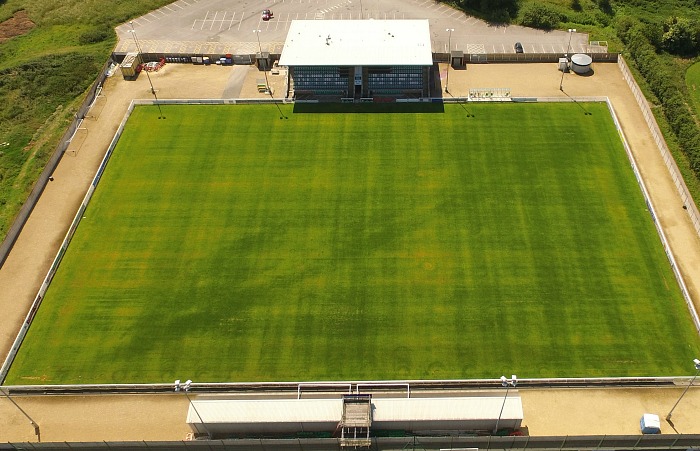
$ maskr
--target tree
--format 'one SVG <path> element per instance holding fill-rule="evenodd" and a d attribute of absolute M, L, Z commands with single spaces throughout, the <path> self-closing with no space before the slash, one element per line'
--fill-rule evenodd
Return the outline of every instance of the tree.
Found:
<path fill-rule="evenodd" d="M 561 19 L 561 15 L 549 5 L 544 3 L 530 3 L 523 9 L 522 20 L 523 25 L 535 28 L 546 29 L 551 29 L 557 27 Z"/>
<path fill-rule="evenodd" d="M 665 20 L 663 28 L 664 32 L 661 39 L 661 44 L 664 49 L 671 53 L 682 55 L 686 55 L 691 53 L 695 50 L 696 40 L 695 26 L 691 21 L 686 18 L 673 16 Z"/>

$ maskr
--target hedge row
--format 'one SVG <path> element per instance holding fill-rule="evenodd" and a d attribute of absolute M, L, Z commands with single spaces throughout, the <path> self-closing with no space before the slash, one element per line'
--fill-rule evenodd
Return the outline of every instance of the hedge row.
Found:
<path fill-rule="evenodd" d="M 686 102 L 686 91 L 683 82 L 669 65 L 658 54 L 646 35 L 645 25 L 637 23 L 619 29 L 620 36 L 634 62 L 663 107 L 663 112 L 679 142 L 681 149 L 688 158 L 692 170 L 696 177 L 700 178 L 700 130 Z"/>

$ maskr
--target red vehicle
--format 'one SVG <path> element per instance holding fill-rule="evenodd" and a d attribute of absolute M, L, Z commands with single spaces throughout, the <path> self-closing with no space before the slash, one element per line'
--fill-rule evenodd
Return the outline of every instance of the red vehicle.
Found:
<path fill-rule="evenodd" d="M 273 16 L 272 10 L 266 9 L 262 11 L 262 20 L 265 21 L 269 21 Z"/>

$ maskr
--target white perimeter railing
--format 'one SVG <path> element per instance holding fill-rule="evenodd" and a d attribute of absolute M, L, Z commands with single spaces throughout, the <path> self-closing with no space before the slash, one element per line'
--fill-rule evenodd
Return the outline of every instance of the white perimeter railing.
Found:
<path fill-rule="evenodd" d="M 670 152 L 647 101 L 631 73 L 621 54 L 618 59 L 618 66 L 623 76 L 632 92 L 643 115 L 659 151 L 667 167 L 677 189 L 680 195 L 682 201 L 699 237 L 700 235 L 700 214 L 689 192 L 686 184 L 673 157 Z"/>
<path fill-rule="evenodd" d="M 28 331 L 32 321 L 54 276 L 72 238 L 121 135 L 128 119 L 136 105 L 154 105 L 152 100 L 132 100 L 114 136 L 62 243 L 21 327 L 15 340 L 0 370 L 0 385 L 4 381 L 11 365 Z M 700 333 L 700 319 L 696 310 L 660 223 L 642 178 L 611 103 L 607 97 L 586 97 L 584 98 L 512 98 L 511 101 L 554 102 L 574 102 L 583 101 L 606 102 L 624 147 L 662 243 L 698 333 Z M 697 210 L 684 182 L 659 130 L 646 102 L 623 60 L 619 58 L 624 66 L 627 81 L 636 87 L 635 95 L 645 116 L 647 123 L 686 205 L 689 203 L 688 211 L 696 228 L 700 232 Z M 164 104 L 216 104 L 271 103 L 293 103 L 293 100 L 274 99 L 175 99 L 158 102 Z M 451 102 L 464 102 L 470 99 L 456 98 Z M 300 398 L 302 384 L 298 384 L 297 389 Z M 319 384 L 307 384 L 310 387 Z M 646 111 L 642 106 L 646 105 Z M 637 97 L 637 92 L 641 98 Z"/>

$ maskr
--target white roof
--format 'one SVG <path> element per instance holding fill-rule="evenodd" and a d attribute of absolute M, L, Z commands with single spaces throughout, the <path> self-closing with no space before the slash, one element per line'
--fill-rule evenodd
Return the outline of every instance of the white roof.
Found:
<path fill-rule="evenodd" d="M 187 423 L 264 423 L 307 422 L 338 422 L 342 415 L 342 399 L 265 399 L 263 400 L 192 400 L 187 414 Z"/>
<path fill-rule="evenodd" d="M 523 410 L 520 396 L 511 392 L 503 406 L 504 396 L 474 397 L 448 398 L 373 398 L 372 402 L 375 407 L 373 414 L 373 421 L 420 421 L 439 420 L 443 421 L 454 420 L 462 421 L 471 420 L 489 420 L 498 418 L 502 405 L 503 407 L 502 419 L 523 419 Z"/>
<path fill-rule="evenodd" d="M 283 66 L 373 66 L 414 65 L 429 66 L 433 64 L 428 20 L 294 20 L 291 24 L 279 62 Z"/>
<path fill-rule="evenodd" d="M 341 420 L 343 399 L 295 399 L 227 400 L 213 399 L 211 400 L 193 400 L 188 410 L 187 423 L 240 423 L 337 422 Z M 437 398 L 372 398 L 373 410 L 372 417 L 373 421 L 381 422 L 402 421 L 494 420 L 498 418 L 505 396 L 474 396 L 454 398 L 445 397 Z M 517 393 L 511 392 L 506 400 L 501 419 L 523 419 L 523 412 L 521 398 Z"/>

